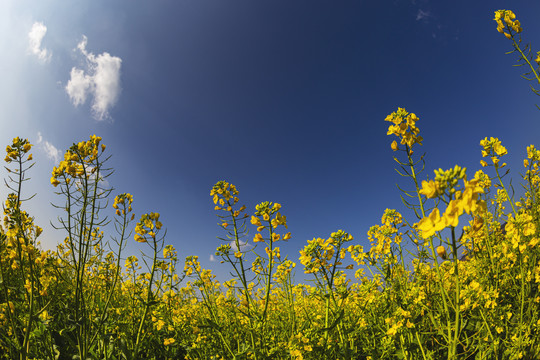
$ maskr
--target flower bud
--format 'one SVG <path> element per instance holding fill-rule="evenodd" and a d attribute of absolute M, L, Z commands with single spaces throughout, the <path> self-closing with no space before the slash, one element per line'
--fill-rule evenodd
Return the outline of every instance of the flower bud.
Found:
<path fill-rule="evenodd" d="M 447 257 L 447 255 L 446 250 L 444 246 L 438 246 L 436 250 L 438 256 L 442 258 L 442 259 L 446 259 Z"/>

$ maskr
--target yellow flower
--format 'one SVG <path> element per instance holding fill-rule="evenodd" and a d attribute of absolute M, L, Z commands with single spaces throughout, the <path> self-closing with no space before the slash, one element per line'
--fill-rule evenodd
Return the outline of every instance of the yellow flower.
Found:
<path fill-rule="evenodd" d="M 278 225 L 284 225 L 286 229 L 287 227 L 288 229 L 286 222 L 286 216 L 282 216 L 279 212 L 276 214 L 276 218 L 271 220 L 271 224 L 275 230 L 275 227 L 276 229 Z"/>
<path fill-rule="evenodd" d="M 256 242 L 263 242 L 264 240 L 261 234 L 259 233 L 257 233 L 254 238 L 253 241 Z"/>
<path fill-rule="evenodd" d="M 536 231 L 536 226 L 534 223 L 530 222 L 529 222 L 525 224 L 523 228 L 523 234 L 526 236 L 534 235 Z"/>
<path fill-rule="evenodd" d="M 435 208 L 429 216 L 422 219 L 418 222 L 417 227 L 422 233 L 422 237 L 425 239 L 435 234 L 435 232 L 444 229 L 445 225 L 444 221 L 441 219 L 439 209 Z"/>
<path fill-rule="evenodd" d="M 164 340 L 164 345 L 166 346 L 173 345 L 171 344 L 175 343 L 175 339 L 173 338 L 168 338 Z"/>
<path fill-rule="evenodd" d="M 457 226 L 459 222 L 459 216 L 462 214 L 463 210 L 461 207 L 461 203 L 460 202 L 456 200 L 452 200 L 449 204 L 442 218 L 442 221 L 444 224 L 443 228 L 447 226 L 457 227 Z"/>
<path fill-rule="evenodd" d="M 422 180 L 422 188 L 419 192 L 424 195 L 428 198 L 434 198 L 438 196 L 440 191 L 438 183 L 432 180 L 428 181 L 430 182 L 424 180 L 423 182 Z"/>
<path fill-rule="evenodd" d="M 421 136 L 418 136 L 419 128 L 415 126 L 416 121 L 418 121 L 418 117 L 413 113 L 409 113 L 403 108 L 398 108 L 398 110 L 389 115 L 385 119 L 385 121 L 390 121 L 394 125 L 390 125 L 387 132 L 387 136 L 393 134 L 401 138 L 400 144 L 409 146 L 409 152 L 415 143 L 421 145 L 423 140 Z M 397 150 L 397 141 L 391 146 L 394 151 Z"/>
<path fill-rule="evenodd" d="M 49 319 L 49 315 L 47 311 L 48 310 L 45 310 L 39 314 L 39 318 L 43 321 L 47 321 Z"/>
<path fill-rule="evenodd" d="M 397 151 L 399 148 L 397 141 L 394 140 L 391 144 L 391 148 L 393 151 Z"/>
<path fill-rule="evenodd" d="M 52 185 L 56 187 L 56 186 L 61 183 L 53 176 L 54 177 L 51 177 L 50 181 Z"/>
<path fill-rule="evenodd" d="M 258 226 L 261 226 L 262 225 L 259 218 L 255 216 L 252 216 L 251 219 L 251 224 Z"/>
<path fill-rule="evenodd" d="M 474 217 L 472 228 L 475 231 L 479 231 L 482 227 L 484 223 L 484 219 L 481 217 Z"/>
<path fill-rule="evenodd" d="M 138 242 L 143 243 L 147 242 L 147 240 L 143 237 L 138 234 L 136 234 L 135 233 L 134 240 Z"/>
<path fill-rule="evenodd" d="M 302 360 L 303 358 L 302 354 L 300 350 L 297 349 L 292 351 L 291 350 L 290 355 L 296 360 Z"/>
<path fill-rule="evenodd" d="M 502 146 L 500 142 L 494 144 L 493 148 L 496 154 L 500 156 L 508 154 L 507 153 L 507 149 L 503 146 Z"/>

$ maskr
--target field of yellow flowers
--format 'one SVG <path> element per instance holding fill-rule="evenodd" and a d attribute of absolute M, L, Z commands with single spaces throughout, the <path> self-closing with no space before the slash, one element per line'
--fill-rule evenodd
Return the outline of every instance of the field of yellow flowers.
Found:
<path fill-rule="evenodd" d="M 279 203 L 261 202 L 252 213 L 240 201 L 237 187 L 221 180 L 209 191 L 227 241 L 216 249 L 216 255 L 229 264 L 234 277 L 222 283 L 192 255 L 180 263 L 175 249 L 166 243 L 159 213 L 143 214 L 137 221 L 132 210 L 133 195 L 125 193 L 114 197 L 115 218 L 107 220 L 101 215 L 112 195 L 104 180 L 112 172 L 107 166 L 106 147 L 96 135 L 67 149 L 63 159 L 52 171 L 51 181 L 61 200 L 57 205 L 64 213 L 58 224 L 66 236 L 55 252 L 42 250 L 36 245 L 42 230 L 24 209 L 25 200 L 20 197 L 33 163 L 30 142 L 16 137 L 6 149 L 7 185 L 11 192 L 6 199 L 0 237 L 0 359 L 381 359 L 540 359 L 540 151 L 530 144 L 524 161 L 523 194 L 518 200 L 504 178 L 506 149 L 496 137 L 480 140 L 482 169 L 472 173 L 459 166 L 446 170 L 437 170 L 431 180 L 421 180 L 424 158 L 418 155 L 422 141 L 416 115 L 400 108 L 385 119 L 389 124 L 387 135 L 396 136 L 390 147 L 397 153 L 398 172 L 412 181 L 404 204 L 413 218 L 407 219 L 396 210 L 385 210 L 380 223 L 369 228 L 370 249 L 363 249 L 351 235 L 342 230 L 308 241 L 296 262 L 280 253 L 279 243 L 290 238 L 285 210 Z M 510 39 L 522 62 L 529 65 L 531 77 L 539 82 L 540 51 L 536 56 L 521 48 L 521 26 L 511 11 L 496 11 L 497 30 Z M 146 255 L 124 257 L 125 245 L 134 240 L 147 246 Z M 298 266 L 315 281 L 310 285 L 294 283 L 291 271 Z M 110 220 L 116 228 L 113 246 L 106 245 L 102 228 Z M 236 251 L 248 239 L 259 245 L 248 252 Z"/>

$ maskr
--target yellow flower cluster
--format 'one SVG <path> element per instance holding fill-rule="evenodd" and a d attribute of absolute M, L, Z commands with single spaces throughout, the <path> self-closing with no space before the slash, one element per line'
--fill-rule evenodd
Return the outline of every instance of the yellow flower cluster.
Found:
<path fill-rule="evenodd" d="M 147 242 L 146 234 L 147 235 L 154 239 L 156 238 L 156 232 L 162 227 L 162 223 L 159 221 L 160 213 L 151 213 L 142 215 L 140 220 L 137 224 L 135 228 L 136 233 L 134 237 L 135 240 L 142 243 Z"/>
<path fill-rule="evenodd" d="M 497 31 L 504 34 L 509 40 L 512 36 L 510 31 L 512 30 L 517 33 L 523 32 L 519 20 L 514 20 L 517 16 L 510 10 L 496 10 L 494 19 L 497 23 Z M 505 29 L 509 31 L 509 33 L 505 32 Z"/>
<path fill-rule="evenodd" d="M 307 241 L 308 243 L 300 253 L 300 262 L 304 265 L 306 274 L 319 272 L 322 268 L 326 272 L 330 271 L 331 268 L 342 264 L 341 260 L 345 259 L 346 249 L 343 247 L 344 243 L 354 240 L 353 236 L 341 230 L 333 233 L 328 239 L 316 238 Z"/>
<path fill-rule="evenodd" d="M 484 192 L 483 188 L 478 185 L 478 180 L 474 179 L 470 181 L 464 180 L 464 191 L 455 191 L 455 198 L 450 201 L 442 217 L 440 215 L 439 209 L 435 208 L 428 217 L 425 217 L 417 223 L 417 229 L 420 230 L 424 239 L 428 238 L 438 231 L 440 231 L 447 227 L 457 227 L 459 221 L 459 217 L 465 212 L 471 214 L 486 209 L 486 205 L 484 201 L 479 199 L 479 194 Z M 424 189 L 423 186 L 422 194 L 432 193 L 430 188 Z M 428 184 L 426 181 L 424 184 Z"/>
<path fill-rule="evenodd" d="M 199 274 L 202 270 L 200 263 L 198 260 L 198 256 L 188 256 L 187 258 L 186 256 L 184 271 L 186 275 L 186 276 L 190 276 L 193 272 L 195 270 Z"/>
<path fill-rule="evenodd" d="M 332 237 L 325 240 L 321 238 L 316 238 L 307 241 L 308 243 L 300 253 L 300 261 L 305 267 L 305 273 L 315 273 L 319 271 L 322 266 L 330 268 L 331 264 L 329 262 L 333 257 L 335 250 Z"/>
<path fill-rule="evenodd" d="M 166 245 L 163 250 L 163 258 L 167 259 L 168 258 L 176 258 L 176 253 L 177 255 L 175 248 L 171 245 Z"/>
<path fill-rule="evenodd" d="M 478 185 L 487 190 L 490 188 L 492 183 L 490 177 L 485 173 L 481 170 L 479 170 L 475 173 L 474 180 L 475 178 L 478 182 Z"/>
<path fill-rule="evenodd" d="M 133 197 L 131 194 L 127 193 L 123 193 L 115 197 L 114 204 L 113 202 L 113 207 L 116 211 L 116 215 L 120 216 L 126 214 L 126 208 L 128 213 L 132 211 L 132 207 Z M 124 208 L 121 210 L 119 209 L 119 205 L 123 205 Z M 134 214 L 133 214 L 131 219 L 133 220 L 134 216 Z"/>
<path fill-rule="evenodd" d="M 529 247 L 534 247 L 539 241 L 537 237 L 530 238 L 536 234 L 537 228 L 532 216 L 527 213 L 517 214 L 515 220 L 510 213 L 506 227 L 505 225 L 506 237 L 511 241 L 513 249 L 518 249 L 522 253 Z"/>
<path fill-rule="evenodd" d="M 296 267 L 296 263 L 290 260 L 286 260 L 277 266 L 276 271 L 273 277 L 275 281 L 280 282 L 285 282 L 288 275 L 291 273 L 292 269 Z"/>
<path fill-rule="evenodd" d="M 494 166 L 497 168 L 506 166 L 506 162 L 499 166 L 500 157 L 507 154 L 507 149 L 502 145 L 500 139 L 491 137 L 488 141 L 487 137 L 479 142 L 483 148 L 482 153 L 482 157 L 490 157 L 492 161 Z M 488 164 L 483 160 L 479 161 L 483 167 L 488 166 Z"/>
<path fill-rule="evenodd" d="M 67 184 L 70 182 L 70 178 L 79 178 L 84 176 L 88 177 L 96 171 L 95 163 L 98 158 L 100 148 L 102 153 L 105 149 L 105 144 L 99 145 L 102 139 L 102 138 L 93 134 L 88 141 L 79 142 L 78 144 L 75 144 L 68 149 L 64 155 L 64 159 L 58 166 L 53 168 L 52 176 L 50 180 L 51 184 L 55 187 L 60 184 L 59 178 L 64 178 Z"/>
<path fill-rule="evenodd" d="M 527 170 L 524 179 L 527 179 L 530 183 L 531 186 L 529 192 L 530 197 L 526 199 L 526 206 L 532 206 L 533 198 L 537 197 L 540 192 L 540 154 L 540 150 L 537 150 L 534 145 L 527 146 L 527 159 L 524 159 L 523 163 Z"/>
<path fill-rule="evenodd" d="M 284 234 L 282 238 L 281 235 L 277 234 L 272 231 L 281 225 L 288 229 L 286 216 L 283 215 L 278 211 L 282 208 L 280 203 L 264 202 L 257 205 L 255 215 L 251 219 L 251 224 L 257 226 L 258 233 L 254 236 L 253 242 L 263 242 L 264 238 L 260 232 L 267 228 L 271 229 L 272 239 L 274 242 L 282 239 L 286 241 L 292 237 L 290 232 Z M 264 221 L 269 225 L 263 225 L 262 221 Z"/>
<path fill-rule="evenodd" d="M 408 328 L 413 328 L 414 324 L 410 321 L 411 313 L 402 309 L 399 306 L 395 312 L 394 316 L 385 319 L 385 322 L 389 327 L 386 333 L 387 336 L 391 337 L 395 335 L 402 329 L 404 325 Z"/>
<path fill-rule="evenodd" d="M 302 332 L 301 332 L 293 336 L 292 336 L 289 344 L 290 354 L 293 359 L 298 360 L 303 360 L 304 358 L 303 354 L 307 355 L 313 351 L 313 347 L 309 344 L 311 340 L 305 336 Z"/>
<path fill-rule="evenodd" d="M 400 213 L 393 209 L 386 209 L 381 219 L 382 225 L 375 225 L 370 228 L 367 234 L 371 245 L 371 248 L 369 252 L 370 259 L 375 259 L 384 258 L 384 261 L 392 261 L 390 256 L 393 242 L 398 245 L 401 243 L 403 234 L 398 230 L 404 226 L 402 216 Z M 358 262 L 353 254 L 350 255 Z M 356 254 L 357 258 L 360 254 Z"/>
<path fill-rule="evenodd" d="M 21 203 L 18 199 L 15 193 L 9 193 L 6 202 L 5 200 L 4 213 L 4 229 L 0 228 L 0 232 L 5 231 L 5 235 L 9 238 L 16 238 L 21 236 L 21 234 L 26 234 L 26 236 L 34 235 L 35 238 L 39 237 L 43 230 L 38 226 L 34 226 L 33 218 L 24 210 L 20 210 Z"/>
<path fill-rule="evenodd" d="M 171 345 L 175 343 L 175 339 L 173 338 L 168 338 L 164 340 L 164 345 L 167 346 Z"/>
<path fill-rule="evenodd" d="M 466 175 L 466 169 L 456 165 L 453 169 L 445 170 L 439 169 L 434 171 L 435 175 L 435 179 L 428 181 L 422 181 L 422 188 L 419 193 L 429 198 L 435 198 L 445 193 L 446 189 L 451 194 L 455 193 L 455 188 L 458 183 L 458 180 L 464 179 Z"/>
<path fill-rule="evenodd" d="M 4 160 L 9 163 L 20 158 L 25 154 L 30 151 L 30 150 L 33 145 L 29 143 L 28 139 L 21 139 L 17 137 L 13 139 L 12 145 L 8 145 L 6 148 L 7 155 Z M 32 154 L 30 154 L 27 160 L 32 160 Z"/>
<path fill-rule="evenodd" d="M 219 209 L 230 210 L 226 209 L 239 201 L 238 197 L 236 197 L 239 193 L 235 186 L 225 181 L 220 181 L 214 185 L 210 193 L 210 196 L 213 196 L 213 200 L 214 204 L 218 204 L 219 201 L 219 206 L 216 206 L 215 210 L 221 210 Z M 225 206 L 227 202 L 227 208 Z M 233 200 L 231 204 L 231 200 Z"/>
<path fill-rule="evenodd" d="M 387 116 L 384 120 L 394 123 L 388 127 L 387 135 L 391 135 L 393 134 L 401 138 L 400 144 L 407 145 L 410 151 L 414 144 L 422 145 L 423 138 L 419 135 L 419 128 L 415 125 L 419 118 L 413 113 L 409 113 L 403 108 L 398 108 L 398 110 Z M 395 140 L 390 147 L 395 151 L 400 148 Z"/>
<path fill-rule="evenodd" d="M 526 148 L 527 152 L 527 159 L 524 160 L 524 165 L 525 167 L 529 167 L 530 162 L 532 162 L 534 167 L 535 162 L 538 168 L 538 164 L 537 164 L 540 160 L 540 150 L 537 150 L 534 145 L 531 145 Z"/>

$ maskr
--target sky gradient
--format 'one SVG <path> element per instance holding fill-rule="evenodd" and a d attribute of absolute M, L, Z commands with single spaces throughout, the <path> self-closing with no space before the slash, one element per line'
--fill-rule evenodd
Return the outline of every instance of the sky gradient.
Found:
<path fill-rule="evenodd" d="M 35 145 L 33 152 L 36 163 L 24 193 L 38 195 L 25 206 L 44 230 L 42 246 L 52 248 L 66 236 L 49 225 L 57 215 L 49 203 L 61 203 L 49 181 L 51 172 L 70 145 L 97 133 L 106 145 L 115 173 L 107 180 L 117 193 L 133 193 L 135 213 L 159 212 L 167 234 L 166 242 L 175 245 L 180 257 L 198 254 L 203 265 L 226 277 L 227 268 L 210 258 L 224 233 L 218 225 L 209 189 L 220 179 L 237 185 L 240 201 L 253 211 L 257 203 L 265 201 L 281 202 L 293 238 L 280 251 L 295 260 L 306 241 L 342 229 L 352 234 L 359 245 L 368 245 L 366 231 L 379 222 L 386 207 L 404 211 L 396 184 L 408 187 L 396 173 L 385 118 L 399 106 L 417 114 L 427 165 L 423 177 L 433 175 L 433 169 L 465 165 L 471 178 L 480 167 L 480 140 L 487 136 L 499 137 L 510 153 L 507 158 L 516 189 L 527 144 L 540 145 L 540 112 L 534 106 L 540 99 L 532 93 L 519 68 L 512 68 L 518 58 L 504 53 L 511 50 L 511 43 L 497 32 L 492 13 L 499 9 L 512 9 L 522 23 L 524 43 L 531 42 L 536 53 L 540 48 L 540 1 L 434 1 L 208 0 L 30 1 L 4 0 L 0 6 L 0 73 L 0 142 L 6 146 L 14 136 L 27 138 Z M 137 251 L 138 245 L 132 240 L 129 251 Z M 7 189 L 1 188 L 0 197 L 6 199 Z"/>

